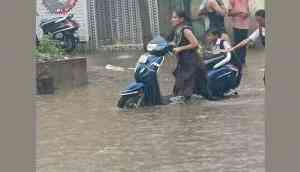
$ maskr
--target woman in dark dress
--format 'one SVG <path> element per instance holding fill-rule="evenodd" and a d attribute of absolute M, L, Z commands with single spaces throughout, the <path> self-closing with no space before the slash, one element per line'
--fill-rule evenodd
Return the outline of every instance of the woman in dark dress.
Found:
<path fill-rule="evenodd" d="M 173 90 L 174 97 L 171 97 L 170 100 L 175 103 L 182 103 L 190 99 L 194 91 L 195 85 L 195 78 L 198 65 L 196 50 L 199 45 L 198 41 L 194 35 L 191 27 L 187 24 L 189 20 L 187 16 L 183 10 L 177 10 L 172 13 L 171 23 L 175 30 L 173 40 L 175 47 L 173 51 L 176 56 L 177 60 L 177 67 L 173 73 L 175 77 L 175 84 Z"/>

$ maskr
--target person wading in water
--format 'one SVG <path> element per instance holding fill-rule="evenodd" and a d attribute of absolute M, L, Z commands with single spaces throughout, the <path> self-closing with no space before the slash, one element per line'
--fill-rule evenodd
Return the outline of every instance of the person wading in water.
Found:
<path fill-rule="evenodd" d="M 174 103 L 183 103 L 190 100 L 195 88 L 195 75 L 198 68 L 199 63 L 197 58 L 197 52 L 196 51 L 199 45 L 198 41 L 194 34 L 193 34 L 191 26 L 187 25 L 189 19 L 185 12 L 181 10 L 175 10 L 172 14 L 171 23 L 175 30 L 173 37 L 173 41 L 172 41 L 175 46 L 172 52 L 176 55 L 177 61 L 177 65 L 175 70 L 173 73 L 175 77 L 175 84 L 173 90 L 174 97 L 170 97 L 170 101 Z"/>

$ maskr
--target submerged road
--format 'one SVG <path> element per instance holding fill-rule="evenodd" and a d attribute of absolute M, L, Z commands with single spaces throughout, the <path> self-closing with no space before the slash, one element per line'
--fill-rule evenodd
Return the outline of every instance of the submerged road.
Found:
<path fill-rule="evenodd" d="M 264 86 L 262 81 L 265 58 L 265 50 L 253 50 L 248 50 L 247 65 L 239 91 L 239 97 L 214 102 L 203 99 L 199 99 L 188 105 L 171 105 L 150 107 L 127 111 L 121 111 L 116 106 L 119 96 L 119 92 L 126 87 L 129 82 L 133 80 L 133 68 L 137 59 L 138 53 L 120 54 L 99 54 L 91 55 L 88 59 L 88 69 L 89 85 L 69 91 L 58 91 L 55 95 L 45 96 L 36 96 L 36 164 L 38 172 L 264 172 L 264 155 L 265 151 L 264 138 Z M 175 59 L 171 57 L 166 60 L 159 73 L 159 80 L 162 94 L 167 95 L 171 93 L 174 79 L 171 73 L 175 66 Z M 104 68 L 107 64 L 122 67 L 123 71 Z"/>

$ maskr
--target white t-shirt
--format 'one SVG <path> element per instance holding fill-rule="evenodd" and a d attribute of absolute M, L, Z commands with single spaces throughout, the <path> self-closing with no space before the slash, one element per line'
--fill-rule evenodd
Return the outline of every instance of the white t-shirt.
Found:
<path fill-rule="evenodd" d="M 248 42 L 250 40 L 253 41 L 257 40 L 260 36 L 259 28 L 257 28 L 247 39 Z M 262 27 L 262 35 L 265 36 L 265 27 Z"/>

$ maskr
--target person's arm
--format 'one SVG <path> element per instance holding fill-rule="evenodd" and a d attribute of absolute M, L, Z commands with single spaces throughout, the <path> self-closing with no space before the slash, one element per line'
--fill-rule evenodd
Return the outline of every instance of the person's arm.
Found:
<path fill-rule="evenodd" d="M 233 51 L 241 47 L 243 47 L 247 45 L 249 43 L 250 39 L 246 39 L 242 41 L 241 42 L 230 49 L 227 50 L 229 51 Z"/>
<path fill-rule="evenodd" d="M 199 8 L 198 15 L 199 16 L 206 15 L 207 13 L 207 8 L 206 10 L 207 4 L 207 0 L 203 0 Z"/>
<path fill-rule="evenodd" d="M 255 41 L 259 36 L 259 29 L 256 29 L 248 38 L 240 42 L 240 43 L 229 49 L 229 51 L 234 51 L 234 50 L 247 45 L 250 41 Z"/>
<path fill-rule="evenodd" d="M 228 12 L 228 16 L 233 17 L 239 16 L 243 14 L 242 12 L 235 11 L 231 9 L 229 9 Z"/>
<path fill-rule="evenodd" d="M 222 8 L 215 0 L 208 0 L 208 7 L 214 10 L 218 13 L 223 16 L 226 16 L 227 12 L 225 8 L 226 7 Z"/>
<path fill-rule="evenodd" d="M 232 0 L 229 1 L 228 12 L 228 16 L 233 17 L 238 15 L 240 13 L 233 10 L 234 5 L 234 1 Z"/>
<path fill-rule="evenodd" d="M 240 12 L 233 9 L 229 9 L 228 12 L 228 16 L 231 17 L 241 16 L 242 17 L 248 17 L 249 15 L 249 13 Z"/>
<path fill-rule="evenodd" d="M 207 10 L 204 8 L 200 9 L 198 12 L 198 16 L 207 15 Z"/>
<path fill-rule="evenodd" d="M 228 13 L 227 8 L 225 6 L 224 2 L 221 0 L 216 0 L 218 4 L 222 9 L 226 11 L 226 15 Z"/>
<path fill-rule="evenodd" d="M 219 62 L 220 63 L 215 64 L 213 68 L 215 69 L 216 68 L 220 68 L 218 67 L 222 66 L 227 63 L 231 60 L 231 52 L 226 52 L 227 56 L 226 54 L 226 58 Z M 230 49 L 231 48 L 230 44 L 226 41 L 224 41 L 223 45 L 224 43 L 224 46 L 225 49 Z"/>
<path fill-rule="evenodd" d="M 184 36 L 189 42 L 189 44 L 187 45 L 175 48 L 173 50 L 175 54 L 176 55 L 182 51 L 186 50 L 193 49 L 197 48 L 199 45 L 197 38 L 196 38 L 190 29 L 184 29 Z"/>

